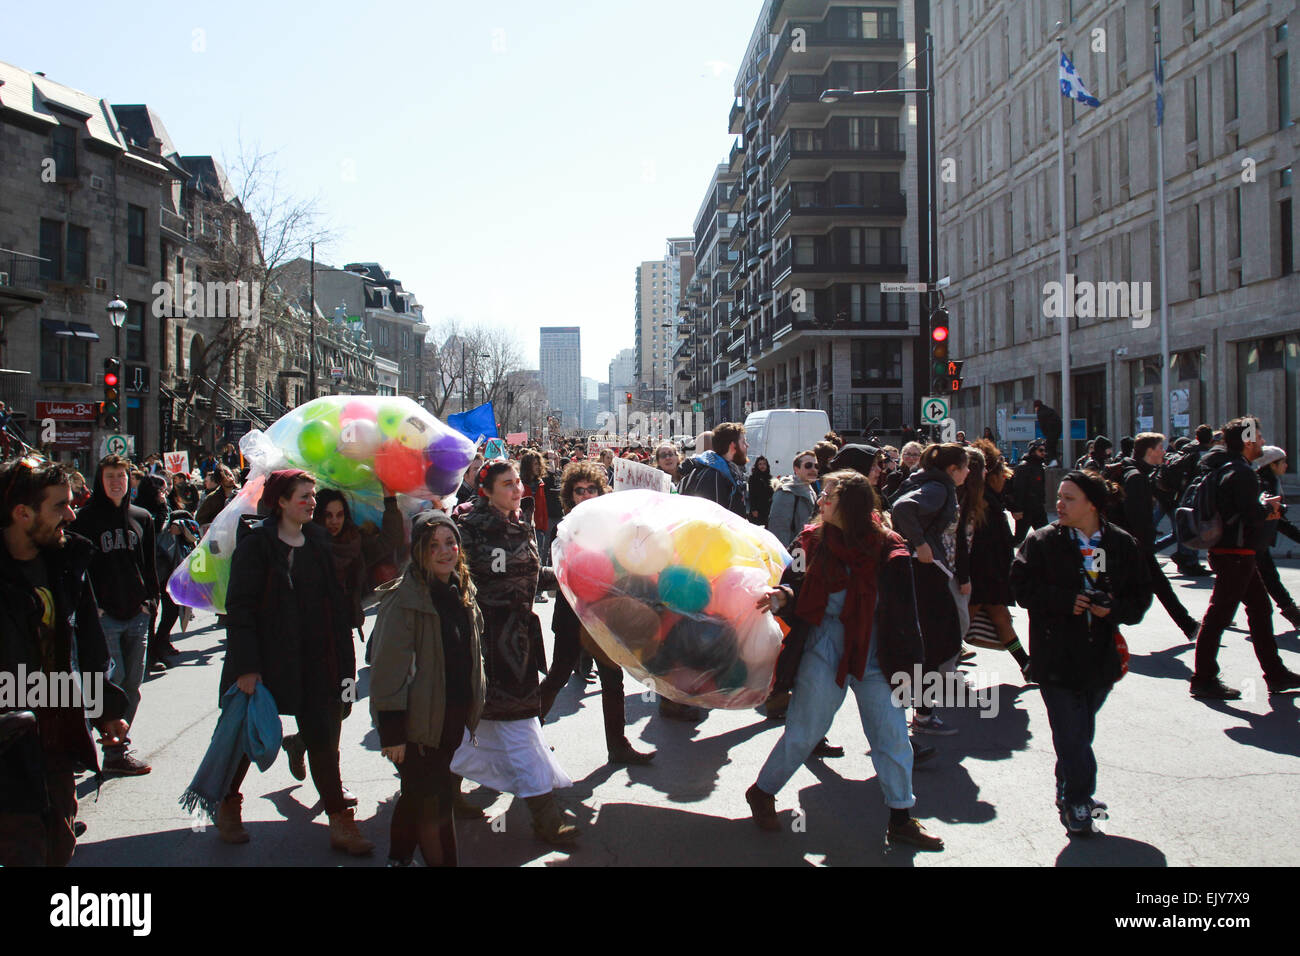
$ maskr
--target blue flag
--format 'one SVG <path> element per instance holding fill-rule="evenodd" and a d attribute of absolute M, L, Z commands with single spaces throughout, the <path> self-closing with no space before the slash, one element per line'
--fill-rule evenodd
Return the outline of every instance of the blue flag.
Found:
<path fill-rule="evenodd" d="M 1083 84 L 1074 66 L 1066 54 L 1062 52 L 1060 57 L 1059 72 L 1059 78 L 1062 95 L 1069 97 L 1083 104 L 1094 108 L 1100 106 L 1100 101 L 1089 92 Z"/>
<path fill-rule="evenodd" d="M 447 424 L 475 442 L 476 444 L 484 438 L 494 438 L 498 436 L 495 420 L 495 413 L 492 403 L 488 402 L 465 412 L 447 416 L 446 420 Z"/>
<path fill-rule="evenodd" d="M 1163 90 L 1163 67 L 1159 52 L 1159 46 L 1157 40 L 1157 49 L 1154 73 L 1155 86 L 1156 92 L 1156 127 L 1162 126 L 1164 109 Z"/>

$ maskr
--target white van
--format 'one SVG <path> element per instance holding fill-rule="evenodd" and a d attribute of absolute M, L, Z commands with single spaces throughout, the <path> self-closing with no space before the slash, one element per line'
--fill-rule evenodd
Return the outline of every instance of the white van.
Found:
<path fill-rule="evenodd" d="M 773 476 L 787 476 L 793 474 L 793 459 L 802 451 L 809 450 L 830 431 L 829 417 L 823 409 L 779 409 L 753 412 L 744 421 L 748 446 L 747 456 L 751 466 L 760 457 L 766 457 Z"/>

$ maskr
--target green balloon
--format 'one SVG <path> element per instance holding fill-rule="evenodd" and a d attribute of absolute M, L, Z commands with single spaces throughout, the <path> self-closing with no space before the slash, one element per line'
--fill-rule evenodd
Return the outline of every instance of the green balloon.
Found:
<path fill-rule="evenodd" d="M 321 464 L 321 473 L 329 483 L 346 488 L 353 488 L 375 481 L 373 470 L 367 465 L 339 454 L 333 454 Z"/>
<path fill-rule="evenodd" d="M 189 572 L 191 579 L 196 583 L 208 583 L 215 582 L 219 576 L 219 561 L 210 552 L 205 545 L 195 548 L 189 559 Z"/>
<path fill-rule="evenodd" d="M 305 425 L 299 434 L 298 447 L 303 458 L 312 463 L 321 463 L 335 455 L 339 436 L 339 430 L 327 421 L 314 421 Z"/>
<path fill-rule="evenodd" d="M 388 438 L 396 438 L 399 430 L 406 416 L 404 409 L 397 405 L 389 404 L 380 407 L 377 416 L 377 424 L 382 434 Z"/>

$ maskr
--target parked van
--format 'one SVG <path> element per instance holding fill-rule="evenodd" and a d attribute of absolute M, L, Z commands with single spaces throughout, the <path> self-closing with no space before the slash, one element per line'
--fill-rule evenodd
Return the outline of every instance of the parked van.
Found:
<path fill-rule="evenodd" d="M 777 409 L 752 412 L 744 422 L 748 447 L 747 456 L 751 464 L 761 456 L 767 458 L 773 476 L 784 476 L 793 474 L 793 459 L 802 451 L 809 450 L 830 431 L 829 417 L 823 409 Z"/>

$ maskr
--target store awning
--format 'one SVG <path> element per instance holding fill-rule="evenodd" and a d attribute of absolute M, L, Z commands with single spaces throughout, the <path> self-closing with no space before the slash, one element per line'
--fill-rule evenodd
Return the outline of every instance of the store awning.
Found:
<path fill-rule="evenodd" d="M 56 336 L 80 339 L 90 341 L 100 341 L 100 336 L 91 327 L 83 323 L 67 322 L 56 320 L 45 319 L 41 321 L 45 330 Z"/>

